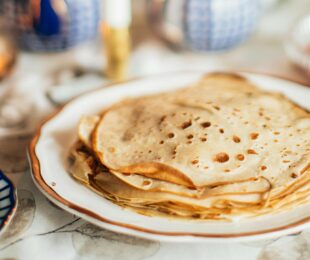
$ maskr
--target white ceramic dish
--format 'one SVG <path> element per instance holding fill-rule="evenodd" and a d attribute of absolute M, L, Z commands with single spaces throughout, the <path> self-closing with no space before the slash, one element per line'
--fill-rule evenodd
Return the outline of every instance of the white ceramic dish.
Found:
<path fill-rule="evenodd" d="M 237 242 L 272 238 L 300 231 L 310 226 L 310 204 L 301 206 L 289 212 L 233 222 L 186 221 L 144 216 L 121 208 L 108 201 L 74 180 L 66 171 L 65 166 L 68 150 L 76 139 L 76 126 L 82 114 L 93 114 L 97 113 L 110 104 L 125 97 L 150 94 L 176 89 L 194 82 L 204 74 L 200 72 L 183 72 L 181 73 L 167 74 L 139 79 L 123 83 L 113 87 L 105 88 L 88 93 L 71 101 L 44 123 L 35 136 L 30 145 L 29 154 L 34 182 L 38 187 L 49 199 L 60 207 L 99 226 L 113 231 L 156 240 L 177 242 L 215 241 Z M 280 91 L 305 108 L 310 109 L 310 89 L 293 82 L 269 76 L 246 73 L 241 73 L 262 88 L 274 91 Z"/>
<path fill-rule="evenodd" d="M 301 68 L 310 76 L 310 17 L 309 15 L 298 21 L 298 22 L 292 29 L 287 38 L 284 45 L 285 51 L 289 59 L 295 64 Z"/>

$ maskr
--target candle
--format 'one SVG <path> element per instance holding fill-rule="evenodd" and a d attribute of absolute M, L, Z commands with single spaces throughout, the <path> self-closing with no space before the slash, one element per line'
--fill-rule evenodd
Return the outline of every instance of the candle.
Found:
<path fill-rule="evenodd" d="M 129 26 L 131 22 L 131 1 L 129 0 L 105 0 L 104 3 L 104 15 L 103 19 L 110 27 L 115 28 L 124 28 L 129 27 Z"/>
<path fill-rule="evenodd" d="M 107 59 L 107 63 L 106 74 L 111 80 L 116 81 L 122 80 L 127 77 L 128 66 L 128 62 L 130 50 L 130 37 L 129 28 L 131 21 L 131 4 L 130 0 L 105 0 L 103 8 L 104 8 L 104 22 L 102 28 Z"/>

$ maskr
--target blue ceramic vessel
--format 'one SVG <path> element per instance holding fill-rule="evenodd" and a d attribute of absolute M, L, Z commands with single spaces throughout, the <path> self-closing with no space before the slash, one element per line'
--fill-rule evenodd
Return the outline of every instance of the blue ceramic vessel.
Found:
<path fill-rule="evenodd" d="M 16 208 L 16 191 L 14 186 L 11 181 L 7 178 L 1 170 L 0 171 L 0 232 L 7 226 L 13 216 L 14 213 Z"/>
<path fill-rule="evenodd" d="M 162 39 L 176 47 L 186 47 L 193 50 L 202 51 L 215 51 L 226 50 L 236 46 L 248 38 L 255 29 L 260 17 L 262 9 L 261 4 L 261 0 L 163 0 L 153 0 L 148 2 L 147 6 L 148 16 L 152 27 Z"/>
<path fill-rule="evenodd" d="M 5 17 L 6 25 L 14 31 L 16 36 L 16 40 L 22 49 L 36 52 L 57 51 L 64 50 L 83 42 L 93 39 L 97 36 L 100 17 L 100 0 L 11 0 L 1 0 L 0 5 L 0 13 Z"/>

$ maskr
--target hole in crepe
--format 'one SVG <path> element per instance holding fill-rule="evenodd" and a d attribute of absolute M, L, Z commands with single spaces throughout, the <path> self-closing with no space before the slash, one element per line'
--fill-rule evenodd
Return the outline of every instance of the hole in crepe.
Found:
<path fill-rule="evenodd" d="M 185 129 L 191 126 L 192 125 L 192 121 L 191 120 L 189 121 L 184 122 L 181 126 L 182 129 Z"/>
<path fill-rule="evenodd" d="M 264 165 L 262 165 L 261 167 L 261 171 L 262 169 L 263 171 L 267 169 L 268 168 Z"/>
<path fill-rule="evenodd" d="M 291 178 L 297 178 L 299 176 L 295 173 L 291 173 Z"/>
<path fill-rule="evenodd" d="M 201 125 L 203 128 L 207 128 L 211 126 L 211 123 L 209 122 L 205 122 L 201 123 Z"/>
<path fill-rule="evenodd" d="M 281 162 L 286 163 L 290 163 L 290 160 L 284 160 Z"/>
<path fill-rule="evenodd" d="M 187 115 L 187 112 L 183 112 L 182 115 Z"/>
<path fill-rule="evenodd" d="M 160 144 L 164 144 L 164 141 L 162 140 L 158 143 Z"/>
<path fill-rule="evenodd" d="M 267 116 L 264 118 L 268 121 L 272 120 L 271 119 L 271 118 Z"/>
<path fill-rule="evenodd" d="M 168 135 L 168 138 L 172 138 L 176 135 L 173 133 L 168 133 L 167 137 Z"/>
<path fill-rule="evenodd" d="M 276 139 L 274 139 L 274 142 L 277 143 L 279 141 Z"/>
<path fill-rule="evenodd" d="M 191 163 L 194 165 L 199 163 L 199 160 L 193 160 Z"/>
<path fill-rule="evenodd" d="M 258 116 L 264 116 L 263 112 L 260 111 L 258 114 L 260 115 Z"/>
<path fill-rule="evenodd" d="M 268 126 L 265 124 L 263 124 L 262 127 L 265 128 Z"/>
<path fill-rule="evenodd" d="M 247 121 L 245 121 L 244 124 L 246 125 L 250 122 Z"/>
<path fill-rule="evenodd" d="M 259 135 L 259 133 L 250 133 L 250 138 L 253 140 L 257 139 Z"/>
<path fill-rule="evenodd" d="M 207 138 L 203 137 L 199 139 L 203 142 L 206 142 L 207 140 Z"/>
<path fill-rule="evenodd" d="M 187 135 L 187 139 L 192 139 L 194 136 L 192 134 L 188 134 L 190 135 Z"/>
<path fill-rule="evenodd" d="M 197 121 L 201 118 L 199 116 L 195 118 L 194 121 Z"/>
<path fill-rule="evenodd" d="M 152 153 L 152 150 L 149 150 L 148 153 Z"/>
<path fill-rule="evenodd" d="M 220 128 L 219 131 L 222 135 L 224 133 L 224 129 L 222 128 Z"/>
<path fill-rule="evenodd" d="M 56 183 L 54 182 L 51 183 L 52 186 L 56 186 Z"/>
<path fill-rule="evenodd" d="M 247 152 L 249 154 L 257 154 L 257 152 L 256 151 L 252 149 L 248 149 Z"/>
<path fill-rule="evenodd" d="M 240 143 L 241 141 L 241 139 L 237 136 L 234 135 L 232 138 L 235 143 Z"/>
<path fill-rule="evenodd" d="M 208 166 L 204 166 L 204 169 L 209 169 L 209 167 Z"/>
<path fill-rule="evenodd" d="M 215 161 L 221 163 L 227 162 L 229 159 L 229 155 L 227 153 L 221 152 L 217 154 L 213 157 L 214 162 Z"/>
<path fill-rule="evenodd" d="M 192 141 L 187 141 L 187 144 L 192 144 Z"/>
<path fill-rule="evenodd" d="M 142 184 L 144 186 L 150 185 L 151 183 L 152 182 L 148 180 L 144 180 Z"/>
<path fill-rule="evenodd" d="M 162 123 L 167 117 L 168 116 L 164 115 L 160 118 L 160 123 Z"/>
<path fill-rule="evenodd" d="M 245 158 L 243 154 L 237 154 L 236 157 L 237 160 L 241 161 L 245 160 L 243 159 Z"/>
<path fill-rule="evenodd" d="M 215 105 L 212 107 L 217 110 L 220 110 L 220 107 Z"/>
<path fill-rule="evenodd" d="M 230 172 L 230 170 L 229 169 L 225 169 L 224 172 Z"/>

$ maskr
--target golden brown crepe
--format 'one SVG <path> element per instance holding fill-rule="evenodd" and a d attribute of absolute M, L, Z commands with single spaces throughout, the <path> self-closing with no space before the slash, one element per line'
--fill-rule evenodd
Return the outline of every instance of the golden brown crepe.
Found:
<path fill-rule="evenodd" d="M 105 110 L 100 116 L 86 116 L 82 118 L 79 127 L 79 141 L 71 151 L 70 173 L 77 179 L 119 205 L 134 208 L 144 214 L 153 215 L 157 212 L 174 216 L 207 219 L 228 219 L 236 215 L 254 216 L 291 208 L 305 202 L 310 191 L 310 114 L 293 103 L 280 94 L 262 91 L 242 77 L 231 74 L 210 74 L 192 86 L 172 92 L 131 99 L 117 103 Z"/>

